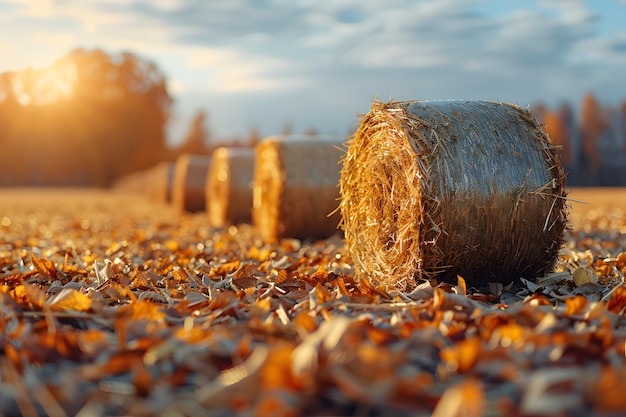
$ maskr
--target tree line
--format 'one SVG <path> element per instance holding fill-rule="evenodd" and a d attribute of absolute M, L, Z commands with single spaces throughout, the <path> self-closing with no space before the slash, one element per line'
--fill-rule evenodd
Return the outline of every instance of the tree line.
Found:
<path fill-rule="evenodd" d="M 129 51 L 111 55 L 99 49 L 87 50 L 78 48 L 59 59 L 51 67 L 0 73 L 0 186 L 45 185 L 106 187 L 127 174 L 148 168 L 162 161 L 173 161 L 182 153 L 210 154 L 216 147 L 224 145 L 254 146 L 262 137 L 256 128 L 251 128 L 248 138 L 220 142 L 211 140 L 204 111 L 197 111 L 179 147 L 167 146 L 166 127 L 171 115 L 173 100 L 168 91 L 166 75 L 154 64 Z"/>
<path fill-rule="evenodd" d="M 626 100 L 616 107 L 603 106 L 591 92 L 583 96 L 577 113 L 569 103 L 563 103 L 555 109 L 551 109 L 542 104 L 536 104 L 531 110 L 542 124 L 554 144 L 560 146 L 561 161 L 568 174 L 567 183 L 572 186 L 626 186 Z"/>
<path fill-rule="evenodd" d="M 261 134 L 253 127 L 246 139 L 217 142 L 210 138 L 205 112 L 199 111 L 192 120 L 181 145 L 175 148 L 168 147 L 165 133 L 173 102 L 168 92 L 166 76 L 156 65 L 132 53 L 108 54 L 100 50 L 75 49 L 47 68 L 0 73 L 0 186 L 33 185 L 108 186 L 116 179 L 132 172 L 148 168 L 161 161 L 174 160 L 181 153 L 210 154 L 216 147 L 224 145 L 253 146 L 261 139 Z M 626 185 L 626 100 L 617 108 L 602 106 L 590 92 L 583 97 L 577 113 L 568 102 L 553 110 L 540 103 L 530 109 L 542 124 L 554 143 L 560 146 L 561 157 L 570 185 Z M 291 133 L 291 128 L 288 122 L 281 133 Z"/>

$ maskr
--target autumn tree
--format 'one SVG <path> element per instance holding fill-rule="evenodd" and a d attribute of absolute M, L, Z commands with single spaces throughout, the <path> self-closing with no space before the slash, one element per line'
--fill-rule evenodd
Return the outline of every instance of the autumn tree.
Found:
<path fill-rule="evenodd" d="M 591 93 L 588 93 L 583 97 L 581 105 L 580 132 L 583 151 L 590 163 L 595 167 L 599 167 L 602 162 L 602 157 L 598 149 L 597 142 L 601 135 L 608 126 L 608 122 L 599 103 Z"/>
<path fill-rule="evenodd" d="M 111 55 L 97 49 L 93 50 L 75 49 L 47 68 L 36 70 L 31 68 L 12 74 L 2 74 L 0 86 L 0 121 L 10 121 L 3 129 L 5 148 L 0 158 L 0 172 L 14 184 L 69 185 L 107 185 L 117 177 L 152 165 L 164 157 L 165 149 L 165 125 L 168 119 L 171 100 L 167 91 L 165 75 L 153 64 L 129 52 Z"/>
<path fill-rule="evenodd" d="M 192 119 L 187 133 L 182 144 L 177 151 L 180 153 L 207 154 L 210 152 L 208 144 L 209 135 L 205 123 L 207 118 L 204 111 L 197 111 Z"/>
<path fill-rule="evenodd" d="M 559 148 L 559 153 L 561 158 L 561 162 L 567 167 L 570 167 L 573 163 L 573 156 L 571 146 L 571 142 L 570 133 L 566 121 L 561 113 L 557 111 L 546 110 L 543 116 L 543 121 L 544 129 L 550 138 L 552 143 Z"/>
<path fill-rule="evenodd" d="M 624 100 L 623 102 L 622 100 L 620 111 L 621 111 L 622 125 L 621 134 L 624 152 L 626 155 L 626 100 Z"/>

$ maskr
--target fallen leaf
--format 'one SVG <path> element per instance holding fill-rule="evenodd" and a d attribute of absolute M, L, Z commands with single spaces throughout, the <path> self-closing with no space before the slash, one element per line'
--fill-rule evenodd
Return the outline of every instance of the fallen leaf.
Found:
<path fill-rule="evenodd" d="M 58 278 L 58 273 L 55 266 L 53 262 L 47 259 L 43 258 L 38 258 L 34 255 L 31 255 L 31 260 L 35 269 L 44 276 L 48 278 L 54 279 Z"/>
<path fill-rule="evenodd" d="M 471 379 L 453 386 L 446 390 L 437 404 L 430 417 L 481 417 L 485 415 L 487 402 L 485 396 L 481 383 L 473 379 Z"/>
<path fill-rule="evenodd" d="M 64 289 L 46 302 L 46 305 L 50 307 L 53 310 L 63 310 L 86 311 L 90 310 L 92 305 L 92 301 L 90 297 L 75 289 L 67 288 Z"/>
<path fill-rule="evenodd" d="M 25 295 L 32 305 L 40 309 L 44 307 L 46 300 L 46 296 L 45 292 L 41 290 L 38 286 L 34 284 L 24 283 L 22 286 Z"/>
<path fill-rule="evenodd" d="M 594 284 L 598 282 L 597 276 L 593 272 L 586 268 L 577 268 L 573 273 L 573 280 L 575 284 L 579 287 L 586 284 Z"/>

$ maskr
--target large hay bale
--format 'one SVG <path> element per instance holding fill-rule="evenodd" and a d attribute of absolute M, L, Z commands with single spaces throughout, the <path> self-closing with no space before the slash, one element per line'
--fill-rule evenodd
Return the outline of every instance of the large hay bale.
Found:
<path fill-rule="evenodd" d="M 281 237 L 308 238 L 325 238 L 336 232 L 340 217 L 336 212 L 339 195 L 338 183 L 340 178 L 341 140 L 331 138 L 309 137 L 291 137 L 279 136 L 265 139 L 257 146 L 253 187 L 253 206 L 252 217 L 254 225 L 263 239 L 271 241 Z"/>
<path fill-rule="evenodd" d="M 411 290 L 421 278 L 456 282 L 456 275 L 463 276 L 470 285 L 491 282 L 509 282 L 520 277 L 533 278 L 551 270 L 555 264 L 566 226 L 564 175 L 555 148 L 529 112 L 514 105 L 476 101 L 413 102 L 374 103 L 371 110 L 364 118 L 349 145 L 341 175 L 341 213 L 347 248 L 354 262 L 356 276 L 366 276 L 377 284 L 402 290 Z"/>
<path fill-rule="evenodd" d="M 193 154 L 182 154 L 177 159 L 175 163 L 172 190 L 172 204 L 178 211 L 185 212 L 197 212 L 205 210 L 205 197 L 206 181 L 211 162 L 211 158 L 209 156 Z"/>
<path fill-rule="evenodd" d="M 254 162 L 255 150 L 250 148 L 229 148 L 223 147 L 215 150 L 212 155 L 212 163 L 208 174 L 206 194 L 206 204 L 210 225 L 214 227 L 220 227 L 230 224 L 250 222 L 252 206 L 252 184 L 254 169 Z"/>

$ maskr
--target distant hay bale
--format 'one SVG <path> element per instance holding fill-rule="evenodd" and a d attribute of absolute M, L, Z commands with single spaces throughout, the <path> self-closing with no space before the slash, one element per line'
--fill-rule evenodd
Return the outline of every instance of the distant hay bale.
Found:
<path fill-rule="evenodd" d="M 162 203 L 169 203 L 171 199 L 173 181 L 175 164 L 171 162 L 161 162 L 154 166 L 149 170 L 150 184 L 149 194 L 153 200 Z"/>
<path fill-rule="evenodd" d="M 211 158 L 209 156 L 193 154 L 182 154 L 177 159 L 175 163 L 174 173 L 172 187 L 172 204 L 178 211 L 197 212 L 205 210 L 205 195 L 206 181 L 211 162 Z"/>
<path fill-rule="evenodd" d="M 229 148 L 223 147 L 215 150 L 212 155 L 212 163 L 208 175 L 206 193 L 206 204 L 210 225 L 214 227 L 221 227 L 226 225 L 250 222 L 252 206 L 252 184 L 254 169 L 254 162 L 255 150 L 250 148 Z"/>
<path fill-rule="evenodd" d="M 341 140 L 316 137 L 287 137 L 279 136 L 265 139 L 257 146 L 253 187 L 253 206 L 252 217 L 254 225 L 263 239 L 270 241 L 283 237 L 290 237 L 303 239 L 328 237 L 336 232 L 340 218 L 337 209 L 339 194 L 338 184 L 340 176 Z"/>
<path fill-rule="evenodd" d="M 148 176 L 145 171 L 135 171 L 118 178 L 113 182 L 112 187 L 115 190 L 127 193 L 140 195 L 142 194 L 146 194 L 146 190 L 150 185 Z"/>
<path fill-rule="evenodd" d="M 566 204 L 565 178 L 556 150 L 530 113 L 514 105 L 474 101 L 413 102 L 374 103 L 371 110 L 362 120 L 345 155 L 340 184 L 342 197 L 340 208 L 347 249 L 353 260 L 357 277 L 366 276 L 372 281 L 384 287 L 411 290 L 421 278 L 456 282 L 456 275 L 464 277 L 469 285 L 490 282 L 509 282 L 520 277 L 534 278 L 550 271 L 555 264 L 566 226 Z"/>

